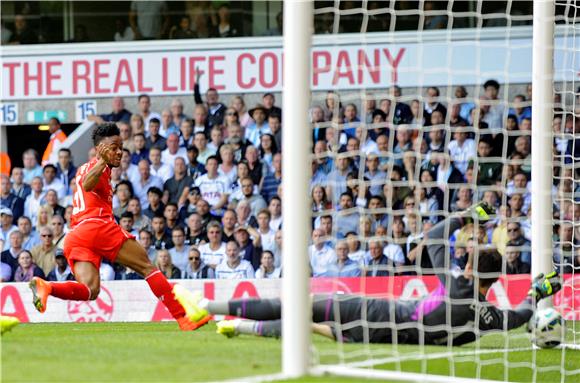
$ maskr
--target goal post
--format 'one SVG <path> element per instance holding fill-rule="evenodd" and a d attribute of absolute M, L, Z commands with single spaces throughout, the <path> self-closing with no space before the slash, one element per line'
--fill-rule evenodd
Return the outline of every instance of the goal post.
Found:
<path fill-rule="evenodd" d="M 547 144 L 553 142 L 552 129 L 554 90 L 553 84 L 554 72 L 554 45 L 555 5 L 553 0 L 534 1 L 533 15 L 532 80 L 532 127 L 533 125 L 531 158 L 532 164 L 532 221 L 531 225 L 532 237 L 532 276 L 542 273 L 546 274 L 553 269 L 553 253 L 552 234 L 553 230 L 552 211 L 552 190 L 553 176 L 552 145 Z M 551 299 L 545 299 L 539 303 L 539 307 L 547 307 L 552 305 Z"/>
<path fill-rule="evenodd" d="M 310 84 L 310 51 L 313 23 L 313 3 L 309 1 L 292 0 L 284 2 L 284 80 L 283 103 L 284 116 L 283 145 L 283 189 L 283 215 L 284 219 L 283 238 L 282 324 L 282 373 L 288 377 L 298 377 L 307 374 L 311 361 L 310 352 L 310 342 L 311 312 L 309 295 L 310 291 L 308 258 L 303 250 L 307 249 L 309 240 L 310 212 L 309 194 L 311 133 L 307 118 L 311 95 Z"/>

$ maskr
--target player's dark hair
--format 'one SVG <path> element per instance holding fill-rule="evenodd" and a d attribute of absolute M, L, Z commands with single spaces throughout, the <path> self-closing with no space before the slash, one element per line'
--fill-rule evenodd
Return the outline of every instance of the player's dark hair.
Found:
<path fill-rule="evenodd" d="M 43 168 L 43 172 L 48 168 L 52 168 L 56 173 L 57 169 L 56 166 L 55 166 L 52 164 L 46 164 Z"/>
<path fill-rule="evenodd" d="M 157 118 L 151 118 L 149 122 L 149 124 L 153 123 L 159 125 L 161 125 L 160 120 Z"/>
<path fill-rule="evenodd" d="M 59 125 L 61 124 L 60 120 L 56 117 L 52 117 L 48 120 L 50 121 L 54 121 Z"/>
<path fill-rule="evenodd" d="M 468 261 L 473 265 L 473 269 L 477 271 L 480 287 L 488 288 L 497 281 L 502 270 L 502 257 L 496 249 L 480 249 L 476 258 L 474 254 L 470 255 Z M 474 264 L 477 259 L 477 265 Z"/>
<path fill-rule="evenodd" d="M 174 208 L 178 209 L 178 205 L 177 204 L 173 202 L 169 202 L 168 204 L 167 202 L 167 206 L 166 204 L 164 211 L 167 207 L 171 206 L 176 207 Z"/>
<path fill-rule="evenodd" d="M 139 101 L 143 98 L 148 98 L 146 99 L 150 100 L 150 96 L 146 94 L 140 94 L 138 97 L 138 101 Z"/>
<path fill-rule="evenodd" d="M 178 231 L 185 235 L 185 230 L 180 226 L 176 226 L 172 229 L 172 233 L 176 231 Z"/>
<path fill-rule="evenodd" d="M 67 152 L 70 156 L 71 154 L 71 150 L 68 148 L 61 148 L 59 149 L 59 153 L 62 152 Z"/>
<path fill-rule="evenodd" d="M 101 141 L 107 137 L 120 136 L 120 131 L 116 124 L 111 122 L 107 122 L 102 124 L 98 125 L 93 129 L 92 136 L 93 142 L 96 147 Z"/>
<path fill-rule="evenodd" d="M 206 160 L 206 165 L 209 160 L 214 160 L 219 163 L 219 161 L 216 155 L 213 155 L 209 156 Z"/>
<path fill-rule="evenodd" d="M 322 222 L 322 219 L 330 219 L 330 221 L 333 221 L 333 219 L 332 215 L 323 215 L 323 217 L 322 215 L 320 219 Z"/>

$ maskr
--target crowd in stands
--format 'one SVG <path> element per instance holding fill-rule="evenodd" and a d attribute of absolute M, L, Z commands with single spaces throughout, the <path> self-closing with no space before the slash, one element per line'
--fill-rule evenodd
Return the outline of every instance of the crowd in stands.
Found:
<path fill-rule="evenodd" d="M 118 2 L 117 6 L 102 10 L 75 0 L 74 10 L 80 14 L 74 18 L 81 21 L 76 24 L 69 37 L 62 37 L 63 23 L 69 22 L 58 11 L 58 17 L 52 12 L 43 9 L 32 1 L 13 2 L 13 14 L 2 16 L 2 44 L 28 44 L 68 42 L 75 43 L 102 41 L 119 41 L 212 38 L 251 36 L 281 36 L 283 31 L 283 16 L 277 3 L 263 10 L 249 2 L 168 1 L 144 1 Z M 447 1 L 428 1 L 421 2 L 400 0 L 395 2 L 372 1 L 315 1 L 314 32 L 318 34 L 376 32 L 407 30 L 432 30 L 452 28 L 469 28 L 479 23 L 473 15 L 449 18 Z M 507 12 L 504 3 L 493 1 L 483 1 L 480 10 L 485 17 L 481 22 L 482 27 L 493 27 L 506 26 L 506 18 L 496 16 L 506 12 L 519 17 L 510 21 L 510 26 L 531 25 L 532 2 L 513 2 Z M 452 11 L 466 13 L 472 10 L 467 2 L 454 2 Z M 94 29 L 96 19 L 98 26 L 107 25 L 107 29 Z M 565 12 L 557 7 L 557 15 Z M 90 11 L 97 12 L 91 17 Z"/>
<path fill-rule="evenodd" d="M 381 276 L 399 274 L 429 273 L 431 265 L 424 245 L 416 238 L 443 218 L 482 200 L 495 208 L 498 214 L 483 226 L 469 223 L 450 235 L 451 250 L 449 263 L 460 269 L 479 246 L 491 244 L 504 256 L 506 274 L 529 273 L 531 260 L 530 233 L 531 193 L 531 87 L 508 103 L 498 98 L 500 84 L 494 80 L 486 81 L 480 97 L 469 97 L 465 87 L 457 86 L 450 97 L 441 97 L 438 87 L 428 87 L 423 97 L 407 102 L 400 88 L 393 87 L 383 99 L 367 93 L 360 109 L 353 103 L 342 103 L 339 94 L 330 91 L 323 102 L 313 104 L 310 113 L 313 142 L 311 189 L 312 205 L 312 243 L 308 249 L 292 249 L 296 256 L 309 257 L 312 276 Z M 111 113 L 91 117 L 95 123 L 114 122 L 119 126 L 124 148 L 120 167 L 111 169 L 114 215 L 124 230 L 135 235 L 155 265 L 169 278 L 279 278 L 282 273 L 282 141 L 283 113 L 272 93 L 263 94 L 262 103 L 248 109 L 242 96 L 232 97 L 228 106 L 222 103 L 217 90 L 209 88 L 203 98 L 195 85 L 195 109 L 187 116 L 179 99 L 175 99 L 168 110 L 155 111 L 148 94 L 138 96 L 138 111 L 126 111 L 122 97 L 113 98 Z M 6 281 L 27 281 L 33 276 L 43 276 L 52 281 L 74 278 L 62 252 L 78 186 L 70 150 L 63 146 L 59 120 L 50 119 L 51 140 L 40 164 L 38 153 L 31 149 L 22 154 L 23 167 L 13 167 L 11 177 L 1 176 L 1 205 L 0 214 L 1 280 Z M 558 98 L 554 99 L 553 141 L 554 169 L 554 264 L 566 273 L 580 268 L 580 205 L 578 175 L 573 162 L 580 158 L 580 121 L 577 113 Z M 102 280 L 142 278 L 138 274 L 119 265 L 103 262 L 100 271 Z M 580 105 L 580 89 L 575 104 Z M 92 148 L 89 159 L 97 154 Z"/>

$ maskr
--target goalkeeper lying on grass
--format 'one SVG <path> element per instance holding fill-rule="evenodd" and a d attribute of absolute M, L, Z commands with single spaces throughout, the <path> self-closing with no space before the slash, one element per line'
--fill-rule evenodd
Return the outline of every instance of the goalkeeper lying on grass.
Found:
<path fill-rule="evenodd" d="M 561 287 L 560 277 L 554 272 L 534 279 L 527 297 L 515 310 L 502 310 L 487 302 L 486 296 L 492 284 L 496 282 L 502 270 L 502 257 L 496 250 L 481 249 L 475 259 L 469 258 L 464 271 L 448 269 L 450 263 L 445 241 L 449 235 L 461 227 L 467 218 L 482 222 L 487 221 L 494 210 L 482 203 L 459 214 L 453 215 L 438 224 L 425 234 L 431 243 L 425 245 L 440 284 L 430 295 L 419 301 L 405 301 L 370 298 L 353 295 L 314 295 L 312 308 L 313 316 L 312 331 L 338 341 L 353 342 L 389 343 L 394 342 L 412 344 L 441 344 L 460 345 L 475 341 L 479 335 L 492 330 L 509 330 L 519 327 L 530 319 L 536 302 L 559 291 Z M 240 334 L 252 334 L 260 336 L 277 337 L 281 336 L 281 303 L 279 299 L 239 299 L 227 301 L 208 301 L 176 284 L 174 291 L 176 298 L 185 308 L 192 321 L 196 322 L 208 315 L 216 314 L 237 316 L 244 319 L 227 320 L 219 322 L 217 332 L 230 337 Z M 369 324 L 364 326 L 363 319 Z"/>

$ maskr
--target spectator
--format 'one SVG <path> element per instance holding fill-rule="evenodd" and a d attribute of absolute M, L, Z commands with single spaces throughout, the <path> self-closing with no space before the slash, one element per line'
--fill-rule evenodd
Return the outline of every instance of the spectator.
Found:
<path fill-rule="evenodd" d="M 157 177 L 164 183 L 169 179 L 174 176 L 174 168 L 170 165 L 175 162 L 167 162 L 163 158 L 162 153 L 159 148 L 153 146 L 149 152 L 150 172 L 151 176 Z"/>
<path fill-rule="evenodd" d="M 265 177 L 263 178 L 260 186 L 261 194 L 266 201 L 270 201 L 273 197 L 277 195 L 277 188 L 281 185 L 282 181 L 282 157 L 281 153 L 277 153 L 273 155 L 272 164 L 272 171 L 267 173 Z"/>
<path fill-rule="evenodd" d="M 107 114 L 95 115 L 91 115 L 87 117 L 88 120 L 96 123 L 97 124 L 101 124 L 105 122 L 117 122 L 121 121 L 126 123 L 130 123 L 132 113 L 126 109 L 125 106 L 124 101 L 122 97 L 117 96 L 112 99 L 112 111 Z"/>
<path fill-rule="evenodd" d="M 235 240 L 235 235 L 234 237 L 236 226 L 237 220 L 237 216 L 234 210 L 228 209 L 224 213 L 221 221 L 222 225 L 222 236 L 223 240 L 227 243 L 231 240 Z"/>
<path fill-rule="evenodd" d="M 18 230 L 18 229 L 13 223 L 13 213 L 10 208 L 4 207 L 0 207 L 0 240 L 3 244 L 2 250 L 7 250 L 10 245 L 9 241 L 9 236 L 11 232 Z"/>
<path fill-rule="evenodd" d="M 149 162 L 146 160 L 141 160 L 138 165 L 138 168 L 140 177 L 138 181 L 133 182 L 134 192 L 135 196 L 139 198 L 141 203 L 141 206 L 145 208 L 149 207 L 149 203 L 147 197 L 148 190 L 152 187 L 155 187 L 161 190 L 163 186 L 163 182 L 159 177 L 151 175 Z"/>
<path fill-rule="evenodd" d="M 281 200 L 279 196 L 271 197 L 268 207 L 270 214 L 270 228 L 276 232 L 281 229 L 282 223 L 282 214 L 281 216 L 282 209 L 281 204 Z"/>
<path fill-rule="evenodd" d="M 197 161 L 199 161 L 202 165 L 206 165 L 207 159 L 211 156 L 215 156 L 216 152 L 212 149 L 207 146 L 207 138 L 204 132 L 196 132 L 194 138 L 194 145 L 196 148 L 198 153 L 197 157 Z"/>
<path fill-rule="evenodd" d="M 11 35 L 8 40 L 8 45 L 33 44 L 38 43 L 38 35 L 34 31 L 29 28 L 25 15 L 16 14 L 14 18 L 14 31 Z"/>
<path fill-rule="evenodd" d="M 216 125 L 220 125 L 223 123 L 226 106 L 219 102 L 219 96 L 217 90 L 214 88 L 209 88 L 206 93 L 206 106 L 209 114 L 208 119 L 208 127 L 210 128 Z M 204 104 L 201 97 L 199 85 L 201 80 L 202 72 L 199 68 L 196 68 L 196 79 L 194 87 L 194 99 L 196 104 Z"/>
<path fill-rule="evenodd" d="M 274 154 L 278 153 L 278 149 L 273 134 L 263 134 L 260 139 L 260 146 L 258 147 L 261 159 L 266 166 L 266 173 L 273 171 L 272 163 Z"/>
<path fill-rule="evenodd" d="M 324 276 L 329 270 L 329 268 L 337 262 L 337 256 L 333 249 L 327 244 L 323 238 L 325 233 L 320 229 L 314 229 L 312 232 L 312 245 L 310 245 L 308 250 L 311 268 L 313 277 L 317 277 Z"/>
<path fill-rule="evenodd" d="M 511 243 L 511 246 L 519 246 L 520 258 L 519 256 L 520 261 L 524 263 L 531 264 L 531 242 L 524 237 L 522 231 L 520 223 L 516 222 L 508 222 L 507 227 L 507 235 L 508 243 Z M 506 250 L 507 253 L 507 247 Z"/>
<path fill-rule="evenodd" d="M 246 149 L 251 143 L 243 137 L 242 129 L 240 125 L 236 124 L 233 124 L 228 127 L 228 136 L 224 142 L 232 146 L 236 162 L 240 161 L 244 158 Z"/>
<path fill-rule="evenodd" d="M 215 270 L 217 266 L 225 260 L 226 256 L 226 244 L 222 240 L 222 234 L 221 225 L 216 221 L 212 221 L 207 226 L 207 235 L 209 242 L 198 246 L 203 263 Z"/>
<path fill-rule="evenodd" d="M 167 200 L 172 203 L 182 205 L 187 197 L 184 195 L 185 190 L 194 180 L 189 176 L 187 174 L 186 162 L 180 157 L 176 157 L 174 164 L 174 175 L 165 182 L 164 187 L 164 192 L 167 196 Z"/>
<path fill-rule="evenodd" d="M 23 169 L 24 177 L 24 183 L 31 184 L 33 177 L 41 177 L 43 169 L 38 163 L 38 153 L 33 149 L 28 149 L 23 152 L 22 158 L 24 167 Z"/>
<path fill-rule="evenodd" d="M 167 148 L 166 139 L 159 134 L 160 128 L 160 120 L 157 118 L 152 118 L 149 122 L 148 130 L 149 134 L 147 138 L 146 148 L 150 151 L 152 147 L 158 147 L 162 151 Z"/>
<path fill-rule="evenodd" d="M 12 185 L 11 189 L 11 193 L 15 195 L 23 200 L 23 210 L 24 208 L 24 201 L 31 193 L 31 189 L 30 185 L 24 182 L 24 177 L 23 168 L 19 167 L 12 167 L 11 177 Z"/>
<path fill-rule="evenodd" d="M 344 120 L 343 118 L 344 125 L 343 130 L 346 135 L 350 138 L 355 136 L 356 132 L 356 128 L 359 126 L 360 122 L 360 117 L 359 119 L 356 105 L 352 104 L 347 104 L 344 110 Z"/>
<path fill-rule="evenodd" d="M 44 166 L 48 164 L 56 164 L 58 161 L 58 155 L 59 151 L 67 137 L 65 133 L 61 130 L 61 126 L 60 122 L 56 117 L 52 117 L 49 121 L 49 133 L 51 134 L 49 142 L 44 152 L 42 159 L 42 165 Z"/>
<path fill-rule="evenodd" d="M 234 229 L 234 237 L 239 249 L 239 253 L 241 258 L 251 263 L 252 267 L 255 269 L 259 268 L 262 249 L 261 244 L 261 237 L 257 230 L 251 226 L 239 225 Z"/>
<path fill-rule="evenodd" d="M 27 250 L 31 250 L 35 246 L 40 243 L 40 237 L 37 231 L 32 231 L 32 224 L 30 219 L 26 216 L 22 216 L 17 220 L 18 226 L 18 230 L 22 233 L 23 237 L 23 241 L 22 248 Z"/>
<path fill-rule="evenodd" d="M 274 261 L 274 254 L 270 251 L 266 250 L 262 252 L 260 263 L 260 267 L 256 270 L 255 277 L 257 279 L 275 279 L 281 277 L 281 269 L 275 266 Z"/>
<path fill-rule="evenodd" d="M 171 256 L 167 250 L 163 249 L 157 251 L 156 261 L 155 266 L 169 279 L 181 279 L 181 270 L 172 263 Z"/>
<path fill-rule="evenodd" d="M 172 230 L 176 227 L 181 227 L 182 223 L 179 218 L 177 205 L 174 203 L 168 203 L 165 207 L 163 211 L 163 214 L 166 219 L 166 223 L 168 230 Z"/>
<path fill-rule="evenodd" d="M 149 40 L 160 39 L 165 35 L 168 30 L 170 21 L 167 5 L 165 1 L 133 1 L 131 4 L 131 9 L 129 15 L 129 19 L 130 25 L 136 40 Z"/>
<path fill-rule="evenodd" d="M 255 193 L 255 187 L 253 182 L 250 177 L 240 178 L 241 189 L 243 197 L 237 202 L 245 201 L 249 204 L 251 211 L 251 216 L 257 216 L 258 212 L 263 209 L 267 207 L 267 205 L 261 195 Z M 236 203 L 235 199 L 233 203 Z"/>
<path fill-rule="evenodd" d="M 180 139 L 179 143 L 180 147 L 186 148 L 186 149 L 194 143 L 194 137 L 193 128 L 191 120 L 187 119 L 183 119 L 179 125 L 179 129 L 176 133 L 180 134 Z"/>
<path fill-rule="evenodd" d="M 46 205 L 44 206 L 48 206 L 52 211 L 52 215 L 59 215 L 64 218 L 65 209 L 63 206 L 59 205 L 58 197 L 56 193 L 53 189 L 49 189 L 46 193 L 45 198 Z"/>
<path fill-rule="evenodd" d="M 24 205 L 24 215 L 30 218 L 33 223 L 37 221 L 38 212 L 42 203 L 44 202 L 44 198 L 45 194 L 43 190 L 43 182 L 41 177 L 38 176 L 33 178 L 31 185 L 32 192 L 26 199 Z"/>
<path fill-rule="evenodd" d="M 215 273 L 213 269 L 204 264 L 201 259 L 201 255 L 198 249 L 192 246 L 189 251 L 189 262 L 181 278 L 188 279 L 211 279 L 215 278 Z"/>
<path fill-rule="evenodd" d="M 434 111 L 439 111 L 444 119 L 447 113 L 447 108 L 439 102 L 440 92 L 437 87 L 427 87 L 426 98 L 426 103 L 425 103 L 423 116 L 425 120 L 425 126 L 431 126 L 431 116 Z M 413 109 L 413 104 L 410 108 Z"/>
<path fill-rule="evenodd" d="M 184 15 L 180 17 L 179 24 L 172 27 L 169 33 L 169 39 L 192 39 L 198 36 L 196 34 L 191 28 L 191 21 L 188 15 Z"/>
<path fill-rule="evenodd" d="M 505 105 L 498 99 L 498 95 L 500 87 L 499 83 L 495 80 L 491 79 L 486 81 L 483 86 L 485 94 L 485 96 L 488 100 L 485 104 L 489 105 L 489 109 L 483 119 L 488 125 L 492 133 L 496 133 L 503 129 L 503 121 L 505 117 L 506 109 Z"/>
<path fill-rule="evenodd" d="M 188 261 L 189 247 L 185 243 L 185 232 L 180 226 L 176 226 L 171 230 L 172 236 L 172 241 L 175 246 L 168 251 L 175 265 L 181 270 L 185 271 L 189 263 Z"/>
<path fill-rule="evenodd" d="M 56 177 L 57 173 L 57 167 L 51 164 L 46 164 L 43 169 L 43 190 L 46 194 L 50 189 L 54 190 L 57 194 L 57 199 L 65 198 L 66 194 L 66 188 L 64 184 Z"/>
<path fill-rule="evenodd" d="M 239 96 L 235 96 L 231 98 L 230 104 L 230 108 L 233 108 L 237 112 L 238 118 L 238 122 L 241 127 L 246 128 L 252 121 L 251 117 L 246 109 L 246 106 L 243 97 Z"/>
<path fill-rule="evenodd" d="M 178 157 L 184 158 L 184 161 L 188 161 L 187 152 L 186 148 L 179 146 L 179 135 L 175 133 L 171 133 L 167 138 L 166 145 L 167 143 L 167 148 L 161 153 L 162 161 L 167 164 L 174 164 L 175 159 Z"/>
<path fill-rule="evenodd" d="M 337 262 L 329 268 L 325 276 L 330 277 L 361 277 L 361 266 L 356 262 L 349 258 L 349 249 L 346 241 L 339 241 L 336 246 L 335 250 L 336 252 Z"/>
<path fill-rule="evenodd" d="M 207 118 L 208 117 L 208 113 L 207 109 L 204 104 L 197 104 L 194 108 L 193 131 L 194 135 L 199 132 L 206 134 L 210 129 L 209 122 Z"/>
<path fill-rule="evenodd" d="M 119 225 L 122 229 L 128 233 L 133 235 L 138 238 L 138 233 L 134 228 L 134 222 L 133 215 L 131 212 L 125 211 L 127 212 L 122 213 L 119 219 L 118 218 L 119 224 Z"/>
<path fill-rule="evenodd" d="M 234 152 L 232 146 L 228 144 L 225 144 L 220 147 L 219 152 L 219 157 L 221 162 L 218 167 L 218 175 L 228 178 L 228 179 L 232 185 L 237 179 L 237 167 L 234 161 Z"/>
<path fill-rule="evenodd" d="M 238 30 L 231 24 L 230 19 L 230 11 L 229 7 L 227 3 L 223 3 L 217 8 L 218 23 L 215 28 L 213 35 L 217 37 L 238 37 Z"/>
<path fill-rule="evenodd" d="M 152 233 L 149 231 L 145 229 L 141 229 L 140 231 L 139 229 L 138 241 L 141 246 L 146 250 L 149 260 L 154 264 L 155 263 L 156 255 L 156 250 L 154 246 L 152 244 Z"/>
<path fill-rule="evenodd" d="M 343 151 L 337 158 L 335 162 L 336 164 L 335 168 L 328 175 L 327 180 L 326 195 L 330 198 L 333 205 L 337 205 L 339 201 L 341 194 L 345 192 L 347 188 L 346 179 L 351 170 L 350 163 L 350 159 Z"/>
<path fill-rule="evenodd" d="M 151 219 L 152 233 L 152 243 L 156 250 L 166 249 L 167 251 L 173 247 L 173 243 L 171 237 L 168 232 L 164 215 L 156 215 Z"/>
<path fill-rule="evenodd" d="M 150 226 L 151 222 L 149 218 L 142 213 L 140 201 L 138 197 L 132 197 L 129 201 L 126 211 L 133 214 L 133 225 L 139 232 L 143 229 L 150 230 Z"/>
<path fill-rule="evenodd" d="M 477 148 L 478 159 L 477 163 L 478 169 L 478 176 L 477 185 L 494 185 L 500 178 L 502 165 L 497 162 L 491 162 L 488 158 L 490 157 L 492 149 L 492 144 L 491 137 L 487 135 L 480 137 Z"/>
<path fill-rule="evenodd" d="M 222 262 L 215 268 L 215 275 L 216 279 L 252 279 L 255 277 L 254 270 L 251 263 L 241 258 L 239 245 L 234 241 L 229 241 L 226 246 L 226 256 Z"/>
<path fill-rule="evenodd" d="M 139 114 L 143 118 L 144 124 L 144 130 L 149 130 L 150 129 L 149 125 L 153 119 L 156 119 L 156 123 L 160 126 L 161 116 L 156 112 L 151 111 L 151 100 L 149 95 L 145 94 L 138 95 L 138 104 Z M 158 130 L 156 134 L 158 134 Z"/>
<path fill-rule="evenodd" d="M 158 188 L 153 186 L 147 191 L 147 195 L 148 207 L 142 212 L 145 216 L 152 220 L 156 215 L 162 215 L 164 211 L 165 207 L 162 201 L 163 192 Z"/>
<path fill-rule="evenodd" d="M 337 214 L 336 220 L 336 232 L 339 238 L 344 238 L 348 232 L 358 232 L 360 215 L 356 211 L 352 210 L 353 206 L 353 198 L 351 194 L 347 192 L 341 194 L 340 199 L 339 210 Z"/>
<path fill-rule="evenodd" d="M 71 182 L 75 177 L 77 170 L 72 161 L 72 157 L 70 149 L 66 148 L 61 148 L 58 153 L 57 174 L 57 178 L 60 179 L 64 186 L 66 195 L 70 195 L 71 193 L 69 186 Z"/>
<path fill-rule="evenodd" d="M 523 204 L 521 209 L 524 214 L 526 214 L 531 206 L 531 182 L 528 181 L 528 176 L 523 171 L 517 171 L 513 176 L 513 180 L 507 184 L 506 192 L 504 193 L 509 197 L 516 193 L 520 193 L 523 199 Z"/>
<path fill-rule="evenodd" d="M 475 157 L 477 152 L 476 147 L 475 140 L 468 138 L 468 132 L 463 129 L 458 129 L 453 134 L 454 139 L 449 143 L 448 148 L 451 160 L 452 160 L 458 170 L 464 175 L 466 173 L 469 161 L 471 158 Z"/>
<path fill-rule="evenodd" d="M 116 18 L 115 21 L 115 33 L 113 37 L 114 41 L 133 41 L 135 38 L 133 31 L 130 26 L 127 25 L 126 21 L 122 18 Z"/>
<path fill-rule="evenodd" d="M 367 268 L 366 276 L 388 276 L 392 270 L 393 264 L 391 260 L 384 254 L 384 249 L 383 242 L 378 239 L 374 239 L 369 242 L 369 248 L 367 260 L 366 262 Z"/>
<path fill-rule="evenodd" d="M 37 277 L 45 279 L 45 274 L 42 269 L 35 264 L 33 262 L 32 256 L 30 252 L 24 249 L 18 256 L 18 266 L 14 274 L 14 282 L 30 282 L 33 277 Z"/>
<path fill-rule="evenodd" d="M 196 212 L 201 216 L 202 220 L 202 225 L 205 226 L 210 222 L 216 220 L 214 221 L 219 221 L 219 217 L 213 214 L 211 210 L 210 211 L 210 206 L 208 202 L 201 198 L 200 197 L 196 203 Z"/>
<path fill-rule="evenodd" d="M 11 273 L 10 280 L 14 279 L 14 274 L 18 266 L 18 258 L 21 252 L 27 250 L 23 248 L 23 235 L 20 231 L 16 230 L 10 233 L 8 237 L 10 239 L 7 241 L 8 248 L 2 251 L 0 255 L 2 263 L 9 265 L 11 269 Z"/>
<path fill-rule="evenodd" d="M 204 243 L 207 243 L 208 241 L 207 235 L 202 224 L 202 219 L 199 214 L 194 212 L 188 216 L 187 221 L 187 234 L 186 245 L 191 246 L 198 246 Z"/>
<path fill-rule="evenodd" d="M 230 183 L 228 179 L 218 174 L 218 159 L 214 156 L 209 156 L 206 162 L 206 167 L 207 173 L 197 178 L 194 183 L 200 189 L 202 198 L 209 203 L 212 209 L 216 211 L 219 211 L 224 208 L 228 200 L 228 196 L 231 189 Z"/>
<path fill-rule="evenodd" d="M 1 174 L 0 177 L 0 206 L 10 209 L 12 211 L 14 219 L 16 220 L 23 215 L 24 211 L 24 200 L 16 195 L 12 191 L 12 184 L 10 178 L 6 175 Z"/>
<path fill-rule="evenodd" d="M 469 124 L 472 124 L 471 117 L 471 110 L 475 108 L 475 104 L 472 102 L 467 102 L 468 92 L 464 86 L 457 86 L 454 91 L 454 95 L 457 100 L 453 103 L 460 106 L 459 116 Z"/>
<path fill-rule="evenodd" d="M 66 259 L 62 250 L 58 249 L 55 254 L 55 260 L 56 266 L 52 270 L 47 276 L 46 279 L 49 281 L 56 281 L 60 282 L 67 281 L 75 281 L 74 275 L 73 275 Z"/>
<path fill-rule="evenodd" d="M 64 240 L 65 236 L 64 227 L 65 222 L 63 217 L 59 215 L 54 215 L 51 219 L 51 227 L 53 231 L 53 245 L 55 248 L 59 248 L 64 250 Z"/>
<path fill-rule="evenodd" d="M 146 146 L 147 142 L 144 133 L 138 133 L 133 136 L 133 145 L 134 149 L 131 155 L 131 164 L 136 166 L 141 159 L 148 159 L 149 155 L 149 151 Z"/>
<path fill-rule="evenodd" d="M 53 244 L 53 239 L 54 237 L 52 229 L 47 226 L 39 230 L 41 238 L 41 244 L 38 245 L 32 248 L 31 253 L 34 263 L 40 267 L 45 275 L 49 274 L 55 265 L 55 248 Z"/>
<path fill-rule="evenodd" d="M 268 111 L 263 105 L 258 104 L 252 109 L 250 109 L 249 114 L 253 121 L 248 124 L 245 129 L 245 138 L 253 145 L 257 147 L 260 143 L 260 138 L 262 134 L 272 133 L 267 121 Z"/>
<path fill-rule="evenodd" d="M 266 114 L 266 118 L 273 114 L 279 116 L 281 121 L 282 113 L 282 109 L 274 105 L 276 101 L 273 93 L 268 92 L 263 95 L 262 101 L 262 105 L 264 109 Z"/>
<path fill-rule="evenodd" d="M 519 246 L 513 242 L 509 241 L 506 246 L 505 256 L 506 258 L 506 269 L 505 273 L 509 275 L 512 274 L 530 274 L 531 268 L 529 264 L 521 261 L 520 256 L 521 252 Z"/>

